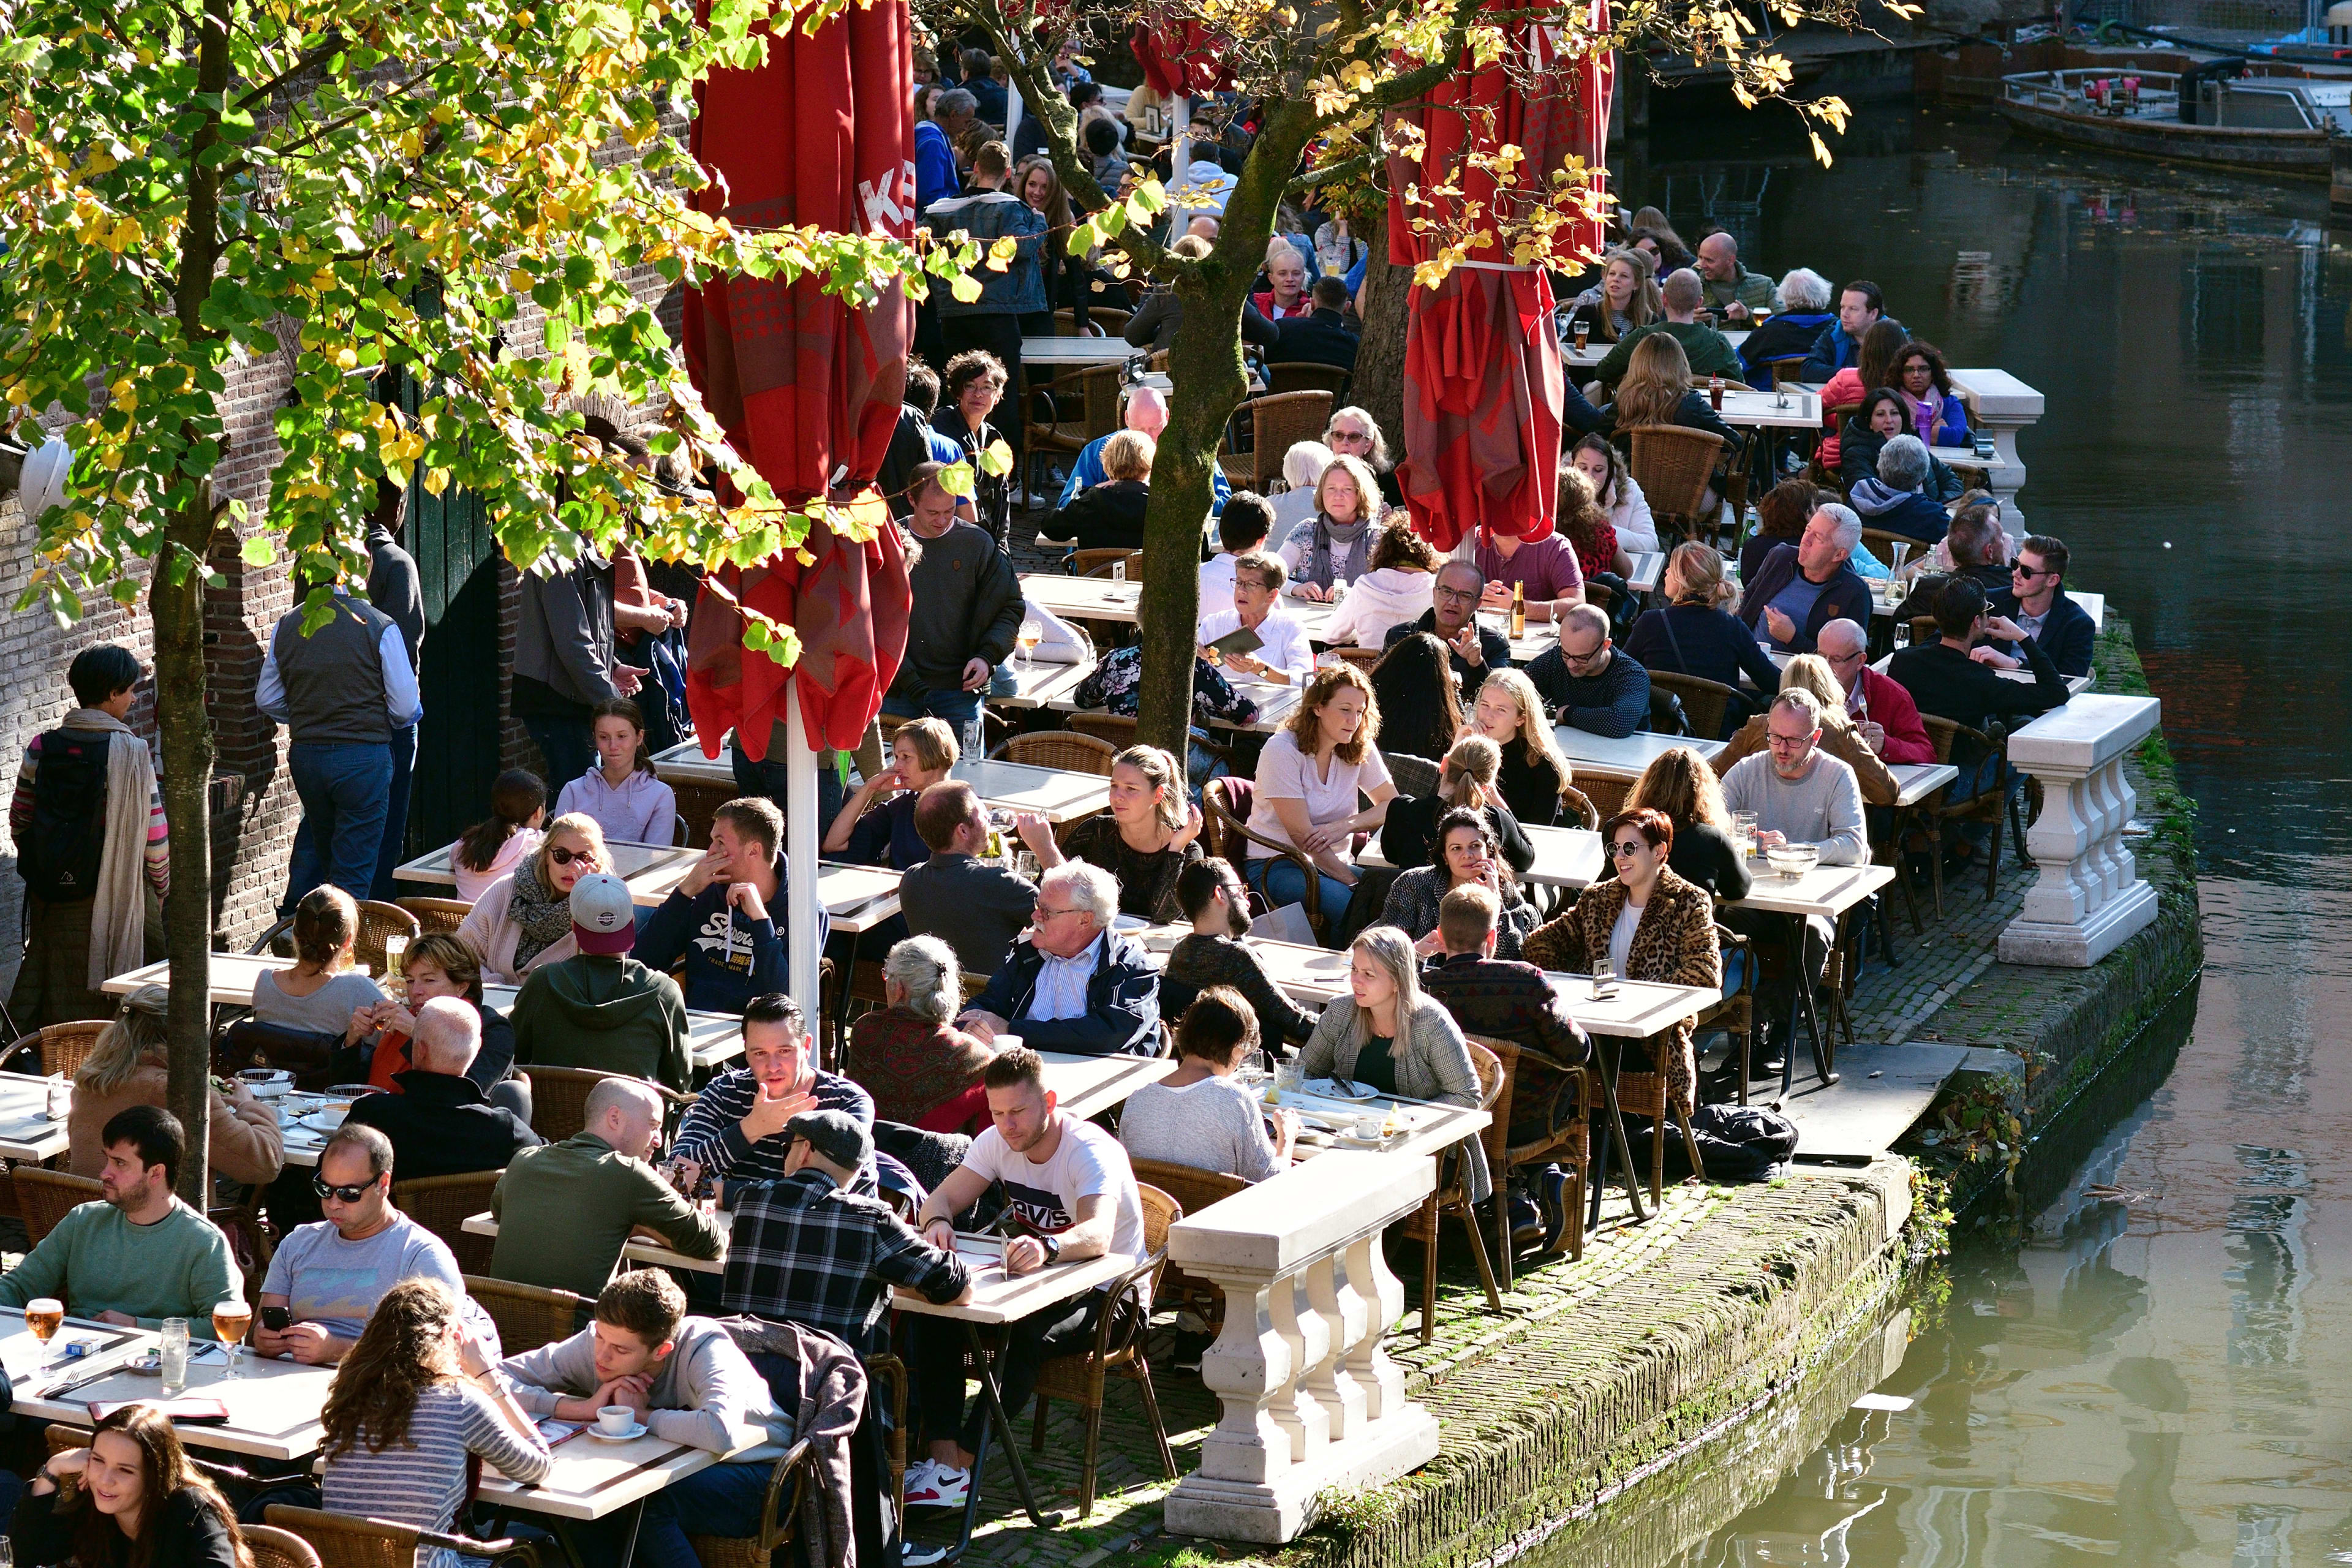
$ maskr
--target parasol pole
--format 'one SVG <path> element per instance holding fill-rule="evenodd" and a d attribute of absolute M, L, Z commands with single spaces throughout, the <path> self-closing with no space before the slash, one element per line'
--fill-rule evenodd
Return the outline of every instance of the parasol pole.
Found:
<path fill-rule="evenodd" d="M 803 721 L 797 678 L 786 680 L 786 856 L 789 871 L 788 968 L 790 989 L 813 1033 L 820 1035 L 819 952 L 818 933 L 820 906 L 816 778 L 817 759 L 807 741 Z"/>

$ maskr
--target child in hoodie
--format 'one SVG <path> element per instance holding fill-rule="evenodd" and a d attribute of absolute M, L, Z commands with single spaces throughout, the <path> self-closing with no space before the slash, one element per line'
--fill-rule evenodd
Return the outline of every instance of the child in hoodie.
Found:
<path fill-rule="evenodd" d="M 645 721 L 639 706 L 625 698 L 601 701 L 593 710 L 593 736 L 599 764 L 562 786 L 556 815 L 581 813 L 595 818 L 607 840 L 667 846 L 677 842 L 677 820 L 674 791 L 656 776 L 645 740 Z"/>

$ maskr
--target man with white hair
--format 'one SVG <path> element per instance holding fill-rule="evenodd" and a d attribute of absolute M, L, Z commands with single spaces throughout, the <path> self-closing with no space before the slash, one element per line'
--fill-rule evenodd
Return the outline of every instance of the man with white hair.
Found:
<path fill-rule="evenodd" d="M 1829 501 L 1817 509 L 1797 543 L 1777 545 L 1763 560 L 1743 595 L 1740 616 L 1749 628 L 1784 652 L 1815 652 L 1821 628 L 1832 619 L 1843 618 L 1867 625 L 1871 611 L 1869 584 L 1849 565 L 1852 553 L 1860 542 L 1862 524 L 1855 513 L 1844 505 Z"/>
<path fill-rule="evenodd" d="M 1944 539 L 1950 519 L 1944 507 L 1927 490 L 1934 462 L 1925 445 L 1916 435 L 1904 434 L 1888 438 L 1878 455 L 1875 476 L 1860 479 L 1849 493 L 1853 510 L 1874 528 L 1898 533 L 1931 545 Z"/>
<path fill-rule="evenodd" d="M 1580 604 L 1570 607 L 1562 617 L 1559 640 L 1528 667 L 1526 673 L 1561 724 L 1605 737 L 1622 738 L 1643 727 L 1649 717 L 1651 682 L 1647 668 L 1612 644 L 1608 614 L 1594 605 Z"/>
<path fill-rule="evenodd" d="M 1716 373 L 1736 380 L 1744 374 L 1738 355 L 1721 332 L 1696 319 L 1706 299 L 1703 282 L 1696 272 L 1682 268 L 1667 275 L 1661 287 L 1665 319 L 1636 329 L 1621 337 L 1593 373 L 1593 378 L 1612 390 L 1629 371 L 1633 348 L 1643 338 L 1660 331 L 1674 337 L 1683 346 L 1692 374 L 1701 384 Z"/>
<path fill-rule="evenodd" d="M 1120 889 L 1111 872 L 1079 859 L 1047 869 L 1041 879 L 1032 924 L 957 1025 L 987 1043 L 1004 1034 L 1015 1035 L 1032 1049 L 1087 1055 L 1150 1054 L 1157 1048 L 1159 973 L 1143 949 L 1114 929 Z"/>
<path fill-rule="evenodd" d="M 1718 229 L 1703 237 L 1697 247 L 1696 264 L 1707 303 L 1720 312 L 1728 323 L 1747 324 L 1757 310 L 1772 311 L 1780 303 L 1769 278 L 1746 268 L 1739 262 L 1736 239 L 1727 231 Z"/>
<path fill-rule="evenodd" d="M 672 1249 L 693 1258 L 718 1258 L 724 1251 L 725 1225 L 692 1205 L 649 1162 L 660 1141 L 664 1106 L 653 1086 L 640 1079 L 614 1076 L 599 1081 L 587 1095 L 583 1131 L 562 1142 L 520 1151 L 508 1165 L 490 1198 L 490 1211 L 500 1226 L 488 1272 L 495 1278 L 594 1298 L 610 1279 L 628 1237 L 638 1229 L 650 1231 Z"/>
<path fill-rule="evenodd" d="M 1772 387 L 1772 364 L 1777 360 L 1801 362 L 1823 330 L 1836 322 L 1833 289 L 1829 280 L 1811 268 L 1796 268 L 1785 274 L 1778 284 L 1779 308 L 1769 320 L 1755 327 L 1738 347 L 1749 384 L 1767 391 Z M 1789 366 L 1792 375 L 1800 366 L 1794 362 Z"/>
<path fill-rule="evenodd" d="M 1900 683 L 1869 667 L 1864 629 L 1856 621 L 1842 618 L 1824 624 L 1817 638 L 1817 649 L 1846 693 L 1846 711 L 1862 741 L 1889 766 L 1935 763 L 1935 753 L 1914 700 Z"/>
<path fill-rule="evenodd" d="M 363 1096 L 353 1103 L 348 1121 L 377 1128 L 392 1142 L 401 1180 L 503 1169 L 516 1152 L 541 1144 L 540 1136 L 513 1110 L 491 1103 L 481 1088 L 466 1075 L 480 1047 L 480 1018 L 472 1005 L 458 997 L 436 997 L 417 1008 L 408 1049 L 412 1067 L 393 1076 L 396 1092 Z"/>
<path fill-rule="evenodd" d="M 1123 427 L 1148 437 L 1157 445 L 1166 426 L 1170 412 L 1165 395 L 1153 386 L 1139 385 L 1129 390 Z M 1070 506 L 1082 491 L 1107 481 L 1101 452 L 1112 435 L 1096 437 L 1082 447 L 1073 461 L 1071 471 L 1055 503 L 1056 512 Z M 1221 470 L 1213 470 L 1213 494 L 1212 515 L 1220 515 L 1232 489 Z"/>

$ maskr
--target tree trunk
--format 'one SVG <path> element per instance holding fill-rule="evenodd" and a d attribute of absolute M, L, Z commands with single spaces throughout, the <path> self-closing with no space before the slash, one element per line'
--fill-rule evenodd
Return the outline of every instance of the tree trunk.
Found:
<path fill-rule="evenodd" d="M 1392 462 L 1403 460 L 1403 398 L 1407 326 L 1412 269 L 1390 263 L 1385 204 L 1381 202 L 1363 227 L 1369 253 L 1362 292 L 1362 327 L 1356 365 L 1349 384 L 1352 400 L 1370 413 L 1386 437 Z"/>
<path fill-rule="evenodd" d="M 209 1205 L 211 862 L 208 797 L 214 751 L 206 710 L 203 627 L 205 554 L 213 531 L 213 486 L 203 479 L 168 527 L 154 565 L 149 597 L 155 635 L 158 721 L 163 750 L 163 791 L 170 836 L 170 890 L 163 912 L 170 968 L 168 1107 L 182 1123 L 187 1142 L 175 1185 L 180 1196 L 201 1213 Z M 200 318 L 220 260 L 218 167 L 207 155 L 219 141 L 221 107 L 230 74 L 231 0 L 207 0 L 196 41 L 198 123 L 187 143 L 188 198 L 174 302 L 183 334 L 192 347 L 209 350 L 218 337 Z M 203 432 L 187 431 L 193 447 Z"/>

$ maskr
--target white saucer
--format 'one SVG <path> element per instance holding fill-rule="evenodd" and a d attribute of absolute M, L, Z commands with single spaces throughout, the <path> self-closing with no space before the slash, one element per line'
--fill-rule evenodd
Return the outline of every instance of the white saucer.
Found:
<path fill-rule="evenodd" d="M 617 1435 L 608 1434 L 592 1422 L 583 1428 L 586 1435 L 595 1439 L 610 1443 L 618 1443 L 633 1441 L 648 1434 L 649 1426 L 642 1423 L 635 1424 L 631 1429 Z"/>

